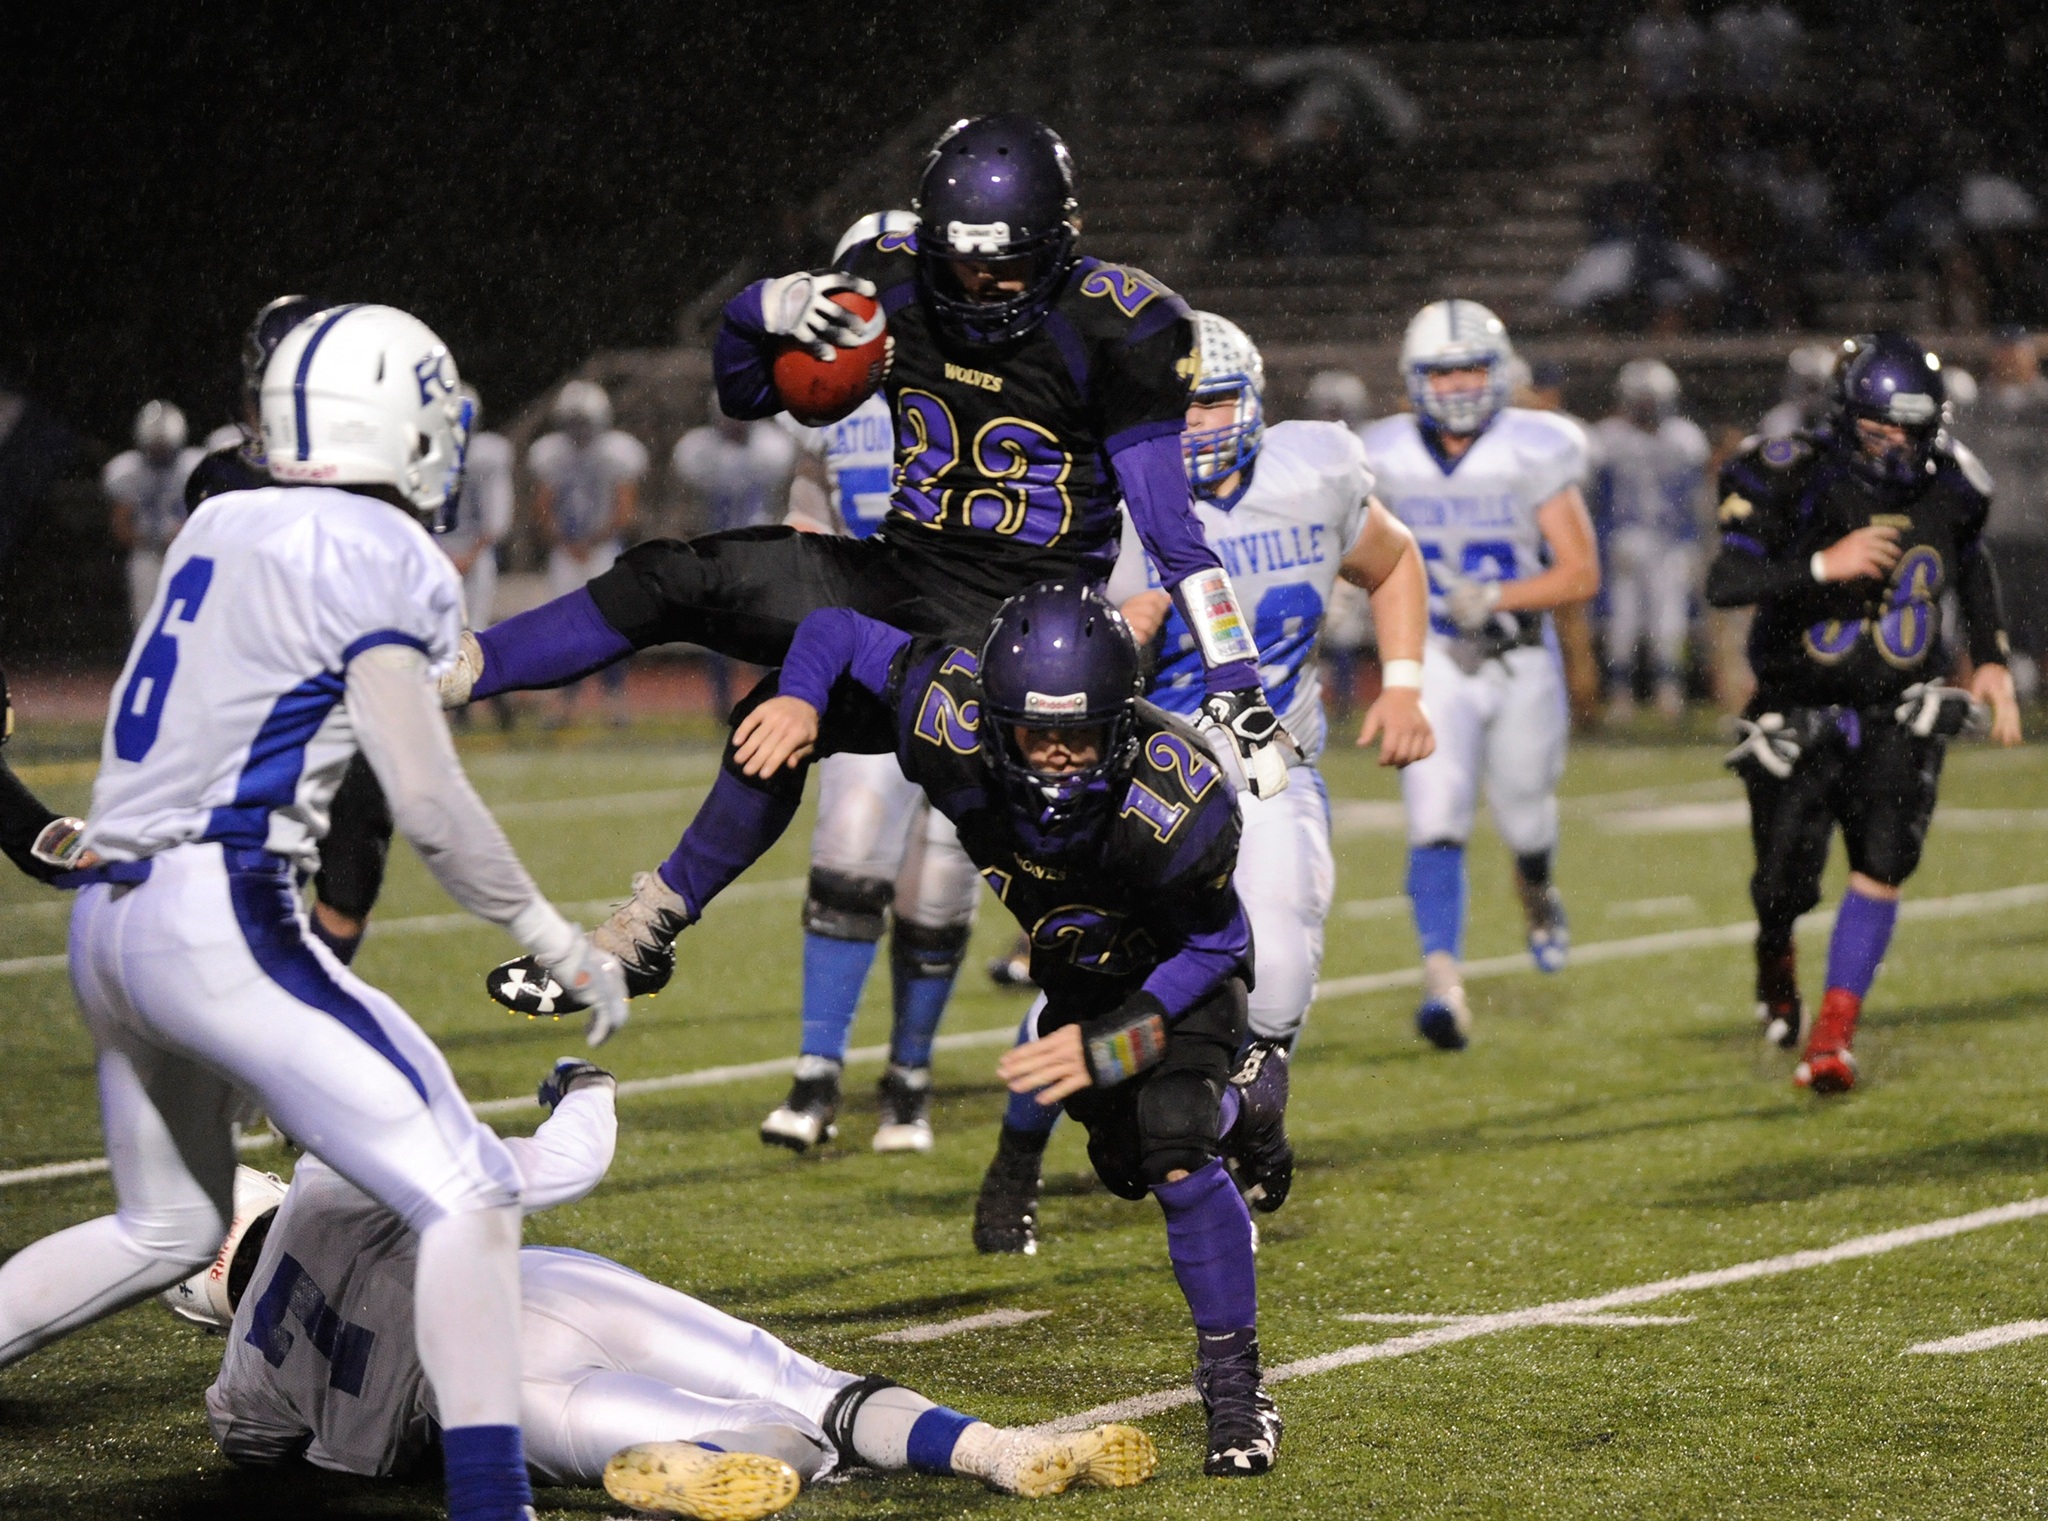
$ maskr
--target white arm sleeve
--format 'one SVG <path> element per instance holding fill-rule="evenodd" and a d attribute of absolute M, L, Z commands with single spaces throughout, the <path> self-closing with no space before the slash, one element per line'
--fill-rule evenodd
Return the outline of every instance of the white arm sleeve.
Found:
<path fill-rule="evenodd" d="M 578 933 L 541 895 L 502 831 L 466 779 L 444 718 L 425 655 L 405 644 L 376 645 L 349 663 L 345 701 L 360 748 L 386 793 L 396 825 L 450 896 L 466 909 L 506 929 L 541 961 L 550 965 L 571 953 Z"/>
<path fill-rule="evenodd" d="M 530 1137 L 503 1138 L 521 1173 L 521 1211 L 529 1214 L 574 1201 L 587 1195 L 603 1178 L 614 1156 L 617 1130 L 613 1084 L 594 1081 L 565 1095 L 551 1117 Z"/>

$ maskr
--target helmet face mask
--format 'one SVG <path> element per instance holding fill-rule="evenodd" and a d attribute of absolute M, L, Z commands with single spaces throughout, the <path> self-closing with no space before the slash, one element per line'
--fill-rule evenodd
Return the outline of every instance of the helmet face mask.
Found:
<path fill-rule="evenodd" d="M 1233 323 L 1212 313 L 1196 312 L 1196 374 L 1190 396 L 1190 406 L 1232 408 L 1227 423 L 1184 432 L 1181 446 L 1189 480 L 1195 494 L 1228 509 L 1249 489 L 1253 464 L 1262 446 L 1265 424 L 1263 408 L 1264 376 L 1262 356 L 1246 334 Z"/>
<path fill-rule="evenodd" d="M 1078 229 L 1071 157 L 1059 136 L 1029 117 L 1007 114 L 959 120 L 940 136 L 927 157 L 913 209 L 920 220 L 915 238 L 920 294 L 944 330 L 957 340 L 979 344 L 1005 344 L 1029 334 L 1043 319 L 1067 279 Z"/>
<path fill-rule="evenodd" d="M 1504 324 L 1487 307 L 1467 300 L 1446 300 L 1424 307 L 1411 321 L 1404 336 L 1401 365 L 1408 393 L 1418 414 L 1444 432 L 1456 436 L 1477 435 L 1508 404 L 1512 389 L 1511 362 L 1514 356 Z M 1467 371 L 1478 372 L 1472 383 L 1444 387 L 1438 378 Z"/>
<path fill-rule="evenodd" d="M 1939 358 L 1904 333 L 1882 332 L 1848 340 L 1843 346 L 1835 385 L 1836 437 L 1852 468 L 1876 483 L 1903 486 L 1918 482 L 1934 470 L 1933 450 L 1950 416 L 1948 390 Z"/>

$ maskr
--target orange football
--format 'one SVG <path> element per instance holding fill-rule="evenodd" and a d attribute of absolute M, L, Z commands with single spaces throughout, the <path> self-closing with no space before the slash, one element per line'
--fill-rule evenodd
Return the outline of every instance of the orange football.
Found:
<path fill-rule="evenodd" d="M 772 376 L 775 389 L 786 410 L 803 425 L 820 426 L 845 418 L 878 389 L 887 372 L 890 342 L 885 325 L 874 339 L 857 347 L 834 349 L 831 361 L 821 361 L 795 342 L 788 343 L 773 361 Z M 865 320 L 874 317 L 879 307 L 875 299 L 842 289 L 829 298 Z"/>

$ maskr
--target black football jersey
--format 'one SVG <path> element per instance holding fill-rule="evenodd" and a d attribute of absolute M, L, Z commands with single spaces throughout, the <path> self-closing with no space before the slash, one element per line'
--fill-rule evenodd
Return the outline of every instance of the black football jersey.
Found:
<path fill-rule="evenodd" d="M 1723 562 L 1736 555 L 1765 560 L 1777 571 L 1775 593 L 1759 598 L 1749 641 L 1749 658 L 1758 681 L 1759 705 L 1882 707 L 1915 683 L 1946 678 L 1955 658 L 1942 637 L 1941 598 L 1960 585 L 1968 558 L 1982 554 L 1979 541 L 1989 508 L 1990 481 L 1979 464 L 1960 445 L 1937 448 L 1934 471 L 1913 487 L 1881 486 L 1866 479 L 1824 438 L 1803 435 L 1753 444 L 1723 467 L 1719 513 Z M 1813 581 L 1808 567 L 1813 554 L 1870 524 L 1897 528 L 1902 554 L 1888 578 L 1826 584 Z"/>
<path fill-rule="evenodd" d="M 1166 711 L 1139 701 L 1137 756 L 1098 847 L 1049 862 L 1026 853 L 979 742 L 980 691 L 976 656 L 943 641 L 918 637 L 894 661 L 886 700 L 898 724 L 898 753 L 905 772 L 957 826 L 963 848 L 1030 939 L 1032 978 L 1050 999 L 1045 1028 L 1108 1013 L 1143 986 L 1156 969 L 1192 944 L 1220 951 L 1236 944 L 1242 971 L 1249 981 L 1250 952 L 1232 879 L 1241 826 L 1234 790 L 1194 731 Z"/>
<path fill-rule="evenodd" d="M 946 573 L 998 599 L 1038 580 L 1076 574 L 1099 580 L 1114 560 L 1120 527 L 1119 496 L 1107 445 L 1181 427 L 1194 370 L 1192 316 L 1181 298 L 1143 270 L 1080 258 L 1044 320 L 1024 337 L 1004 345 L 966 344 L 950 338 L 918 296 L 914 233 L 891 233 L 848 253 L 842 267 L 876 285 L 894 340 L 893 367 L 884 385 L 897 427 L 895 491 L 881 534 L 899 549 L 938 561 Z"/>

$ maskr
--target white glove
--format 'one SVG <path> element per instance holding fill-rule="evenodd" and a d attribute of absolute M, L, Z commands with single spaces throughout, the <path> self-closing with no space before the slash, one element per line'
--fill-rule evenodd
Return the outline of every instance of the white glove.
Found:
<path fill-rule="evenodd" d="M 479 640 L 473 631 L 466 628 L 462 631 L 456 660 L 439 678 L 439 698 L 443 710 L 457 709 L 469 703 L 475 682 L 482 674 L 484 659 Z"/>
<path fill-rule="evenodd" d="M 1447 615 L 1460 630 L 1468 634 L 1480 633 L 1491 622 L 1501 597 L 1500 584 L 1495 581 L 1461 578 L 1453 581 L 1445 595 Z"/>
<path fill-rule="evenodd" d="M 1906 689 L 1894 714 L 1895 719 L 1917 737 L 1926 738 L 1932 736 L 1952 737 L 1962 734 L 1979 735 L 1990 732 L 1990 711 L 1975 700 L 1967 689 L 1934 682 L 1916 684 Z"/>
<path fill-rule="evenodd" d="M 834 362 L 837 348 L 853 348 L 872 341 L 887 325 L 879 307 L 872 318 L 863 321 L 853 312 L 829 299 L 832 292 L 848 290 L 873 299 L 877 289 L 866 280 L 835 272 L 819 274 L 800 272 L 768 281 L 762 291 L 762 312 L 767 333 L 796 340 L 821 362 Z"/>
<path fill-rule="evenodd" d="M 599 1046 L 628 1021 L 629 1009 L 624 973 L 617 958 L 602 950 L 586 934 L 578 934 L 567 954 L 552 962 L 536 957 L 574 1000 L 590 1009 L 586 1029 L 587 1045 Z"/>
<path fill-rule="evenodd" d="M 1739 743 L 1725 755 L 1723 764 L 1738 771 L 1751 764 L 1779 781 L 1790 777 L 1805 748 L 1802 735 L 1787 724 L 1780 713 L 1763 713 L 1755 720 L 1738 719 L 1735 724 Z"/>

